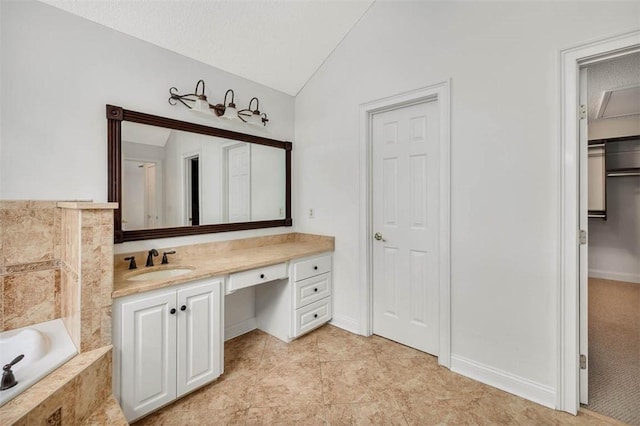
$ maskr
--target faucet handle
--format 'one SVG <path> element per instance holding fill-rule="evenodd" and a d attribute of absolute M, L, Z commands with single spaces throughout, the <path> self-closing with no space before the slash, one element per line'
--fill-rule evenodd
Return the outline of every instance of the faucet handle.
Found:
<path fill-rule="evenodd" d="M 125 261 L 130 261 L 129 268 L 127 269 L 137 269 L 137 266 L 135 260 L 135 256 L 132 256 L 124 258 Z"/>
<path fill-rule="evenodd" d="M 162 259 L 161 264 L 169 264 L 167 255 L 171 254 L 175 254 L 176 252 L 177 251 L 173 250 L 168 252 L 163 252 L 163 256 Z"/>
<path fill-rule="evenodd" d="M 4 365 L 3 370 L 2 378 L 0 382 L 0 392 L 11 388 L 17 385 L 18 383 L 13 372 L 11 368 L 20 361 L 24 358 L 24 354 L 21 354 L 14 359 L 8 364 Z"/>
<path fill-rule="evenodd" d="M 9 363 L 5 365 L 4 364 L 3 370 L 5 371 L 10 370 L 12 366 L 13 366 L 19 362 L 24 358 L 24 354 L 21 354 L 15 358 Z"/>

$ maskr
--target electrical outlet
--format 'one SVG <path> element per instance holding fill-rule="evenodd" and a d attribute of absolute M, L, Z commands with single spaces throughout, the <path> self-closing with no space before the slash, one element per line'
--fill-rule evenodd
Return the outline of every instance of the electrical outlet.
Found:
<path fill-rule="evenodd" d="M 309 211 L 309 218 L 313 219 L 314 217 L 315 219 L 315 210 L 312 208 L 310 208 Z"/>

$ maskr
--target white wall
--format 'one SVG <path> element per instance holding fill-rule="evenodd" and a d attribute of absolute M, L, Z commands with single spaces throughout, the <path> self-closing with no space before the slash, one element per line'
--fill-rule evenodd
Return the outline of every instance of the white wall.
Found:
<path fill-rule="evenodd" d="M 7 2 L 1 4 L 1 44 L 2 58 L 0 84 L 2 88 L 1 111 L 2 116 L 0 174 L 0 199 L 91 199 L 105 202 L 107 195 L 106 103 L 129 109 L 261 135 L 280 140 L 293 140 L 293 97 L 123 34 L 41 3 L 29 1 Z M 169 88 L 175 86 L 183 93 L 192 92 L 198 79 L 205 79 L 210 103 L 219 103 L 228 88 L 234 89 L 237 106 L 244 107 L 253 96 L 257 96 L 264 111 L 268 113 L 270 120 L 266 130 L 229 124 L 221 120 L 208 120 L 190 112 L 185 107 L 168 105 Z"/>
<path fill-rule="evenodd" d="M 451 122 L 452 354 L 460 360 L 471 360 L 476 376 L 490 373 L 507 383 L 520 385 L 529 398 L 537 392 L 542 402 L 554 405 L 557 368 L 559 266 L 559 50 L 637 27 L 640 4 L 605 2 L 441 2 L 376 2 L 296 98 L 296 148 L 293 152 L 294 180 L 294 214 L 298 230 L 336 236 L 334 266 L 335 320 L 355 330 L 359 325 L 359 259 L 358 232 L 362 218 L 358 212 L 359 104 L 452 79 Z M 315 208 L 316 218 L 310 219 L 306 214 L 309 208 Z"/>

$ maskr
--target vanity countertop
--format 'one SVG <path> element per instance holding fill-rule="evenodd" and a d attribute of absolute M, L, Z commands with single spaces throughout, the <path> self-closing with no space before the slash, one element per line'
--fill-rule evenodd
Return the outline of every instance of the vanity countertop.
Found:
<path fill-rule="evenodd" d="M 194 245 L 172 248 L 158 249 L 159 256 L 154 258 L 155 267 L 144 267 L 147 251 L 114 255 L 114 281 L 112 299 L 166 287 L 199 279 L 223 275 L 275 264 L 334 250 L 334 237 L 296 233 L 277 235 Z M 168 278 L 133 281 L 128 278 L 147 272 L 175 268 L 188 268 L 193 270 L 186 274 Z M 128 262 L 123 258 L 134 255 L 139 266 L 136 270 L 128 270 Z M 177 254 L 169 255 L 169 264 L 165 265 L 160 264 L 163 251 L 175 250 Z"/>

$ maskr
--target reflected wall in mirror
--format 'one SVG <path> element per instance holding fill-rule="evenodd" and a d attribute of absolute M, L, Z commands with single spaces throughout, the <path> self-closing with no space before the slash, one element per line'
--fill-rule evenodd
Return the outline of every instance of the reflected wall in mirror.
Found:
<path fill-rule="evenodd" d="M 115 241 L 119 242 L 153 238 L 291 225 L 291 143 L 125 110 L 119 107 L 107 105 L 109 156 L 109 201 L 119 202 L 120 206 L 115 215 Z"/>
<path fill-rule="evenodd" d="M 122 230 L 131 230 L 281 219 L 285 219 L 285 151 L 282 149 L 198 134 L 129 122 L 122 122 Z"/>

